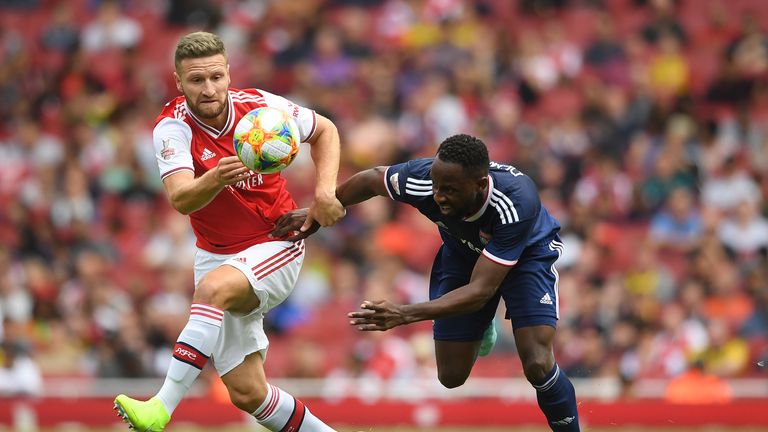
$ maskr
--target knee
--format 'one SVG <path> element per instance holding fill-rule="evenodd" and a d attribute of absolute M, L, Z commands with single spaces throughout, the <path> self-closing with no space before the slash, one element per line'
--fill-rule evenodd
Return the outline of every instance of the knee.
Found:
<path fill-rule="evenodd" d="M 456 388 L 464 384 L 468 378 L 468 374 L 464 374 L 453 371 L 446 371 L 438 370 L 438 376 L 439 382 L 445 387 L 449 389 Z"/>
<path fill-rule="evenodd" d="M 251 382 L 253 383 L 240 383 L 228 386 L 229 397 L 232 403 L 239 409 L 248 413 L 252 413 L 257 410 L 266 398 L 267 392 L 266 384 L 261 384 Z"/>
<path fill-rule="evenodd" d="M 203 303 L 224 310 L 228 310 L 232 303 L 234 296 L 230 289 L 223 282 L 216 278 L 210 277 L 204 277 L 197 286 L 194 295 L 193 300 L 198 303 Z"/>
<path fill-rule="evenodd" d="M 526 379 L 530 382 L 537 384 L 542 382 L 554 365 L 554 361 L 550 355 L 541 354 L 528 357 L 529 358 L 522 359 L 523 368 Z"/>

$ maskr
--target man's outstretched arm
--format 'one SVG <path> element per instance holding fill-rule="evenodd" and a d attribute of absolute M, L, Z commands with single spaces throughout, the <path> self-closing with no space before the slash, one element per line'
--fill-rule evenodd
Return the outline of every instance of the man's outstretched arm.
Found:
<path fill-rule="evenodd" d="M 484 306 L 493 296 L 509 271 L 510 267 L 499 264 L 481 256 L 476 263 L 469 283 L 445 294 L 439 298 L 430 301 L 408 305 L 398 305 L 385 300 L 369 301 L 364 301 L 361 306 L 361 310 L 349 313 L 350 323 L 363 331 L 383 331 L 400 325 L 404 325 L 419 321 L 436 319 L 475 312 Z"/>
<path fill-rule="evenodd" d="M 336 197 L 341 203 L 345 207 L 365 201 L 375 196 L 388 196 L 384 180 L 384 176 L 388 167 L 381 166 L 356 173 L 336 188 Z M 305 222 L 307 215 L 307 209 L 296 209 L 281 216 L 276 222 L 275 227 L 271 233 L 272 238 L 282 238 L 295 231 L 299 230 Z M 320 228 L 320 224 L 315 221 L 308 229 L 285 239 L 289 241 L 297 241 L 307 237 L 315 232 Z"/>

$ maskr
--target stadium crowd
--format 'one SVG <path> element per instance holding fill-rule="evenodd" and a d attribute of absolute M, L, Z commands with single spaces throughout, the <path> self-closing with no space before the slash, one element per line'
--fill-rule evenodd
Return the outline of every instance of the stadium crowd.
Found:
<path fill-rule="evenodd" d="M 259 0 L 0 0 L 0 337 L 5 378 L 33 358 L 43 377 L 163 377 L 175 338 L 185 323 L 191 297 L 194 239 L 186 221 L 166 204 L 150 141 L 154 118 L 174 95 L 172 52 L 179 35 L 200 28 L 220 33 L 228 47 L 234 86 L 269 89 L 315 109 L 338 124 L 342 138 L 342 178 L 361 169 L 433 154 L 440 140 L 459 131 L 479 135 L 488 145 L 492 159 L 512 163 L 535 179 L 548 208 L 561 221 L 566 252 L 559 263 L 560 320 L 557 344 L 559 363 L 571 377 L 617 377 L 627 384 L 645 378 L 673 378 L 695 368 L 722 378 L 761 376 L 760 360 L 768 359 L 768 13 L 768 4 L 758 0 L 309 0 L 298 2 Z M 411 208 L 376 198 L 353 208 L 340 224 L 313 235 L 300 281 L 288 302 L 267 316 L 272 343 L 267 369 L 275 377 L 367 377 L 382 381 L 434 375 L 429 324 L 373 334 L 357 332 L 347 324 L 346 312 L 357 308 L 361 299 L 383 297 L 402 302 L 421 301 L 427 297 L 427 274 L 440 238 Z M 478 361 L 477 376 L 522 376 L 509 329 L 500 325 L 501 339 L 492 355 Z M 284 174 L 299 205 L 308 205 L 312 179 L 307 151 Z"/>

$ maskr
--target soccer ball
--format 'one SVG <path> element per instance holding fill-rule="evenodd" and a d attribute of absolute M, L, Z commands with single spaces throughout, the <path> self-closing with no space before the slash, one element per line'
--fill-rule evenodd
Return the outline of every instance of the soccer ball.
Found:
<path fill-rule="evenodd" d="M 261 107 L 253 110 L 244 115 L 235 127 L 234 136 L 234 150 L 245 166 L 257 173 L 269 174 L 281 171 L 292 163 L 299 151 L 299 129 L 293 118 L 279 109 L 268 107 Z"/>

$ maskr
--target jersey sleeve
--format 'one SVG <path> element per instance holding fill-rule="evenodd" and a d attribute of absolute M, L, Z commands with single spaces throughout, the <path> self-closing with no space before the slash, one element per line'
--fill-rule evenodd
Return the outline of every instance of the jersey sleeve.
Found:
<path fill-rule="evenodd" d="M 487 258 L 501 265 L 510 266 L 515 265 L 532 237 L 540 216 L 541 206 L 538 196 L 535 192 L 535 186 L 530 182 L 530 188 L 525 190 L 529 193 L 517 194 L 515 199 L 498 189 L 493 189 L 489 209 L 494 212 L 491 228 L 492 236 L 482 253 Z"/>
<path fill-rule="evenodd" d="M 167 117 L 158 122 L 153 131 L 153 142 L 155 150 L 155 154 L 161 178 L 163 179 L 177 172 L 184 170 L 194 171 L 191 149 L 192 131 L 188 124 L 178 119 Z"/>
<path fill-rule="evenodd" d="M 258 90 L 262 95 L 267 106 L 279 109 L 287 113 L 293 117 L 297 124 L 299 129 L 301 142 L 306 142 L 314 133 L 316 129 L 317 123 L 316 113 L 312 110 L 296 104 L 285 98 L 262 90 Z"/>
<path fill-rule="evenodd" d="M 387 168 L 383 181 L 384 181 L 389 195 L 393 200 L 407 203 L 415 206 L 418 202 L 427 198 L 431 199 L 432 195 L 432 181 L 429 177 L 432 159 L 417 159 L 405 163 L 393 165 Z"/>
<path fill-rule="evenodd" d="M 530 218 L 525 220 L 513 221 L 500 221 L 494 226 L 491 240 L 482 252 L 482 254 L 492 261 L 505 266 L 514 266 L 525 248 L 532 231 L 535 224 L 536 218 Z"/>

